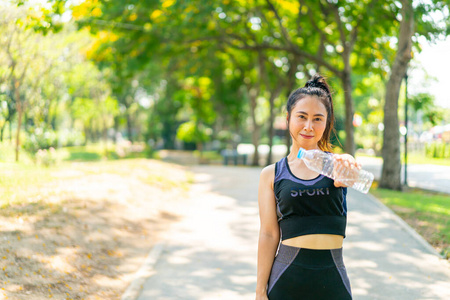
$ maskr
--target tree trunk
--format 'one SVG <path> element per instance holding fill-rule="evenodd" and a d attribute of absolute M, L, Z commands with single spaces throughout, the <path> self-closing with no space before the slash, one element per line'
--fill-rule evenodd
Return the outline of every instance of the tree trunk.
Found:
<path fill-rule="evenodd" d="M 203 158 L 203 142 L 197 142 L 196 144 L 196 148 L 199 152 L 199 156 L 198 163 L 202 164 L 206 163 L 205 162 Z"/>
<path fill-rule="evenodd" d="M 19 86 L 16 86 L 15 89 L 16 98 L 16 102 L 18 117 L 18 121 L 16 135 L 16 142 L 15 157 L 15 161 L 18 162 L 19 160 L 20 137 L 20 133 L 22 120 L 23 109 L 22 104 L 20 98 L 19 90 Z"/>
<path fill-rule="evenodd" d="M 0 130 L 0 142 L 3 142 L 4 138 L 4 131 L 7 124 L 8 123 L 9 123 L 11 118 L 9 116 L 6 120 L 5 118 L 5 121 L 3 125 Z"/>
<path fill-rule="evenodd" d="M 258 150 L 260 133 L 260 129 L 261 125 L 257 124 L 256 115 L 257 99 L 258 93 L 255 89 L 250 89 L 249 92 L 250 106 L 250 110 L 252 122 L 252 142 L 254 146 L 255 149 L 253 157 L 252 165 L 254 166 L 258 166 L 259 164 L 259 154 Z"/>
<path fill-rule="evenodd" d="M 384 121 L 383 144 L 382 152 L 383 162 L 382 173 L 379 186 L 385 188 L 396 190 L 401 190 L 401 173 L 400 150 L 398 114 L 398 104 L 399 92 L 402 80 L 406 73 L 408 64 L 411 59 L 412 40 L 411 39 L 414 33 L 414 20 L 412 3 L 408 0 L 402 0 L 402 10 L 401 8 L 402 19 L 400 26 L 397 55 L 392 66 L 391 75 L 386 85 L 386 91 L 384 113 Z"/>
<path fill-rule="evenodd" d="M 290 69 L 288 73 L 287 83 L 286 88 L 287 88 L 286 95 L 286 99 L 285 103 L 287 103 L 287 101 L 290 95 L 293 91 L 295 87 L 296 83 L 296 79 L 295 74 L 297 71 L 297 66 L 298 66 L 300 62 L 299 58 L 298 58 L 294 56 L 291 63 Z M 287 129 L 285 133 L 286 143 L 286 156 L 288 156 L 290 152 L 291 140 L 288 123 L 286 121 Z"/>
<path fill-rule="evenodd" d="M 355 152 L 354 132 L 353 123 L 353 118 L 354 112 L 352 95 L 351 74 L 351 70 L 350 63 L 349 58 L 344 59 L 345 63 L 344 71 L 341 79 L 343 84 L 345 104 L 345 129 L 346 135 L 345 148 L 345 152 L 354 156 Z"/>
<path fill-rule="evenodd" d="M 28 114 L 25 112 L 23 112 L 22 118 L 23 128 L 25 132 L 25 133 L 30 134 L 30 127 L 36 127 L 36 125 L 33 119 L 30 120 L 28 117 Z M 30 121 L 32 122 L 30 125 Z"/>
<path fill-rule="evenodd" d="M 291 137 L 289 129 L 289 123 L 290 122 L 286 121 L 286 128 L 285 135 L 286 141 L 285 139 L 286 151 L 286 155 L 287 157 L 290 153 L 291 143 Z M 294 88 L 293 89 L 293 85 L 289 87 L 288 88 L 286 95 L 286 103 L 288 100 L 290 95 Z M 288 113 L 287 111 L 286 113 Z"/>
<path fill-rule="evenodd" d="M 85 139 L 83 147 L 84 146 L 86 146 L 87 145 L 89 140 L 90 140 L 90 135 L 89 130 L 87 126 L 84 126 L 83 131 L 84 129 Z"/>
<path fill-rule="evenodd" d="M 269 151 L 266 162 L 266 165 L 270 165 L 272 162 L 272 152 L 273 142 L 274 130 L 274 126 L 275 110 L 274 112 L 275 101 L 276 95 L 274 95 L 274 92 L 272 92 L 269 99 L 270 114 L 269 115 L 269 130 L 268 128 L 269 141 L 268 145 L 269 147 Z"/>
<path fill-rule="evenodd" d="M 12 126 L 11 121 L 10 119 L 9 126 L 9 144 L 12 145 Z"/>
<path fill-rule="evenodd" d="M 286 145 L 285 143 L 286 147 L 286 155 L 287 157 L 290 153 L 291 142 L 291 138 L 289 130 L 289 128 L 287 128 L 286 132 L 285 130 Z"/>
<path fill-rule="evenodd" d="M 120 116 L 119 118 L 119 116 L 115 116 L 114 119 L 114 143 L 117 144 L 118 142 L 119 125 Z"/>
<path fill-rule="evenodd" d="M 127 129 L 128 138 L 131 143 L 133 143 L 132 130 L 132 122 L 131 117 L 128 111 L 126 113 Z"/>
<path fill-rule="evenodd" d="M 107 154 L 108 148 L 108 129 L 107 127 L 105 118 L 103 118 L 103 125 L 102 136 L 105 152 L 105 154 Z"/>
<path fill-rule="evenodd" d="M 269 100 L 270 109 L 269 122 L 269 132 L 268 130 L 269 138 L 269 151 L 266 163 L 266 165 L 270 165 L 272 162 L 272 149 L 273 145 L 274 129 L 275 109 L 275 100 L 278 96 L 280 94 L 281 88 L 281 83 L 273 92 L 272 90 Z"/>

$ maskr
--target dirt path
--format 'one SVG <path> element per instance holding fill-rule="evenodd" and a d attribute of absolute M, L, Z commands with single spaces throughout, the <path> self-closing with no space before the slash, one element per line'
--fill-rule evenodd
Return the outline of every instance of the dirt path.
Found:
<path fill-rule="evenodd" d="M 156 161 L 144 160 L 126 160 L 104 163 L 80 163 L 59 169 L 51 174 L 54 180 L 40 187 L 30 187 L 29 198 L 19 204 L 3 207 L 0 213 L 1 238 L 0 251 L 0 299 L 119 299 L 154 243 L 159 239 L 160 235 L 170 223 L 178 220 L 178 216 L 172 213 L 170 208 L 188 188 L 189 175 L 182 167 Z"/>

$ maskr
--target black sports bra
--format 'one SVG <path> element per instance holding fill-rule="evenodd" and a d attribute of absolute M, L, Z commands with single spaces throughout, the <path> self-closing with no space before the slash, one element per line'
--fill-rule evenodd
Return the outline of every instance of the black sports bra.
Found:
<path fill-rule="evenodd" d="M 334 186 L 334 180 L 322 175 L 310 180 L 304 180 L 296 177 L 291 171 L 286 156 L 276 163 L 275 168 L 274 191 L 277 204 L 277 214 L 281 232 L 281 239 L 283 240 L 303 235 L 314 234 L 333 234 L 345 236 L 347 216 L 346 197 L 347 189 L 340 187 L 338 188 Z"/>

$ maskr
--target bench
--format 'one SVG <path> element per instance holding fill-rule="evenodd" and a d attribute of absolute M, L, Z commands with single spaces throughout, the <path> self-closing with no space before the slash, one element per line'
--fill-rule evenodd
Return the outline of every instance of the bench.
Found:
<path fill-rule="evenodd" d="M 246 165 L 247 163 L 247 154 L 240 154 L 235 150 L 225 149 L 221 151 L 221 154 L 224 160 L 223 163 L 224 165 L 228 165 L 229 160 L 230 162 L 233 161 L 234 163 L 234 165 L 238 165 L 238 161 L 241 160 L 243 165 Z"/>

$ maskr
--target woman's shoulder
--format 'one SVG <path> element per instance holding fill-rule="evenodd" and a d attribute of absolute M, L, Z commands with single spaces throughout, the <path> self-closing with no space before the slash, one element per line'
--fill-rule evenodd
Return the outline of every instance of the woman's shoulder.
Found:
<path fill-rule="evenodd" d="M 273 180 L 275 177 L 275 167 L 276 163 L 269 165 L 263 168 L 260 175 L 261 179 L 270 180 L 273 182 Z"/>
<path fill-rule="evenodd" d="M 266 172 L 270 172 L 275 170 L 275 167 L 276 163 L 274 163 L 269 165 L 268 165 L 262 169 L 261 173 Z"/>

